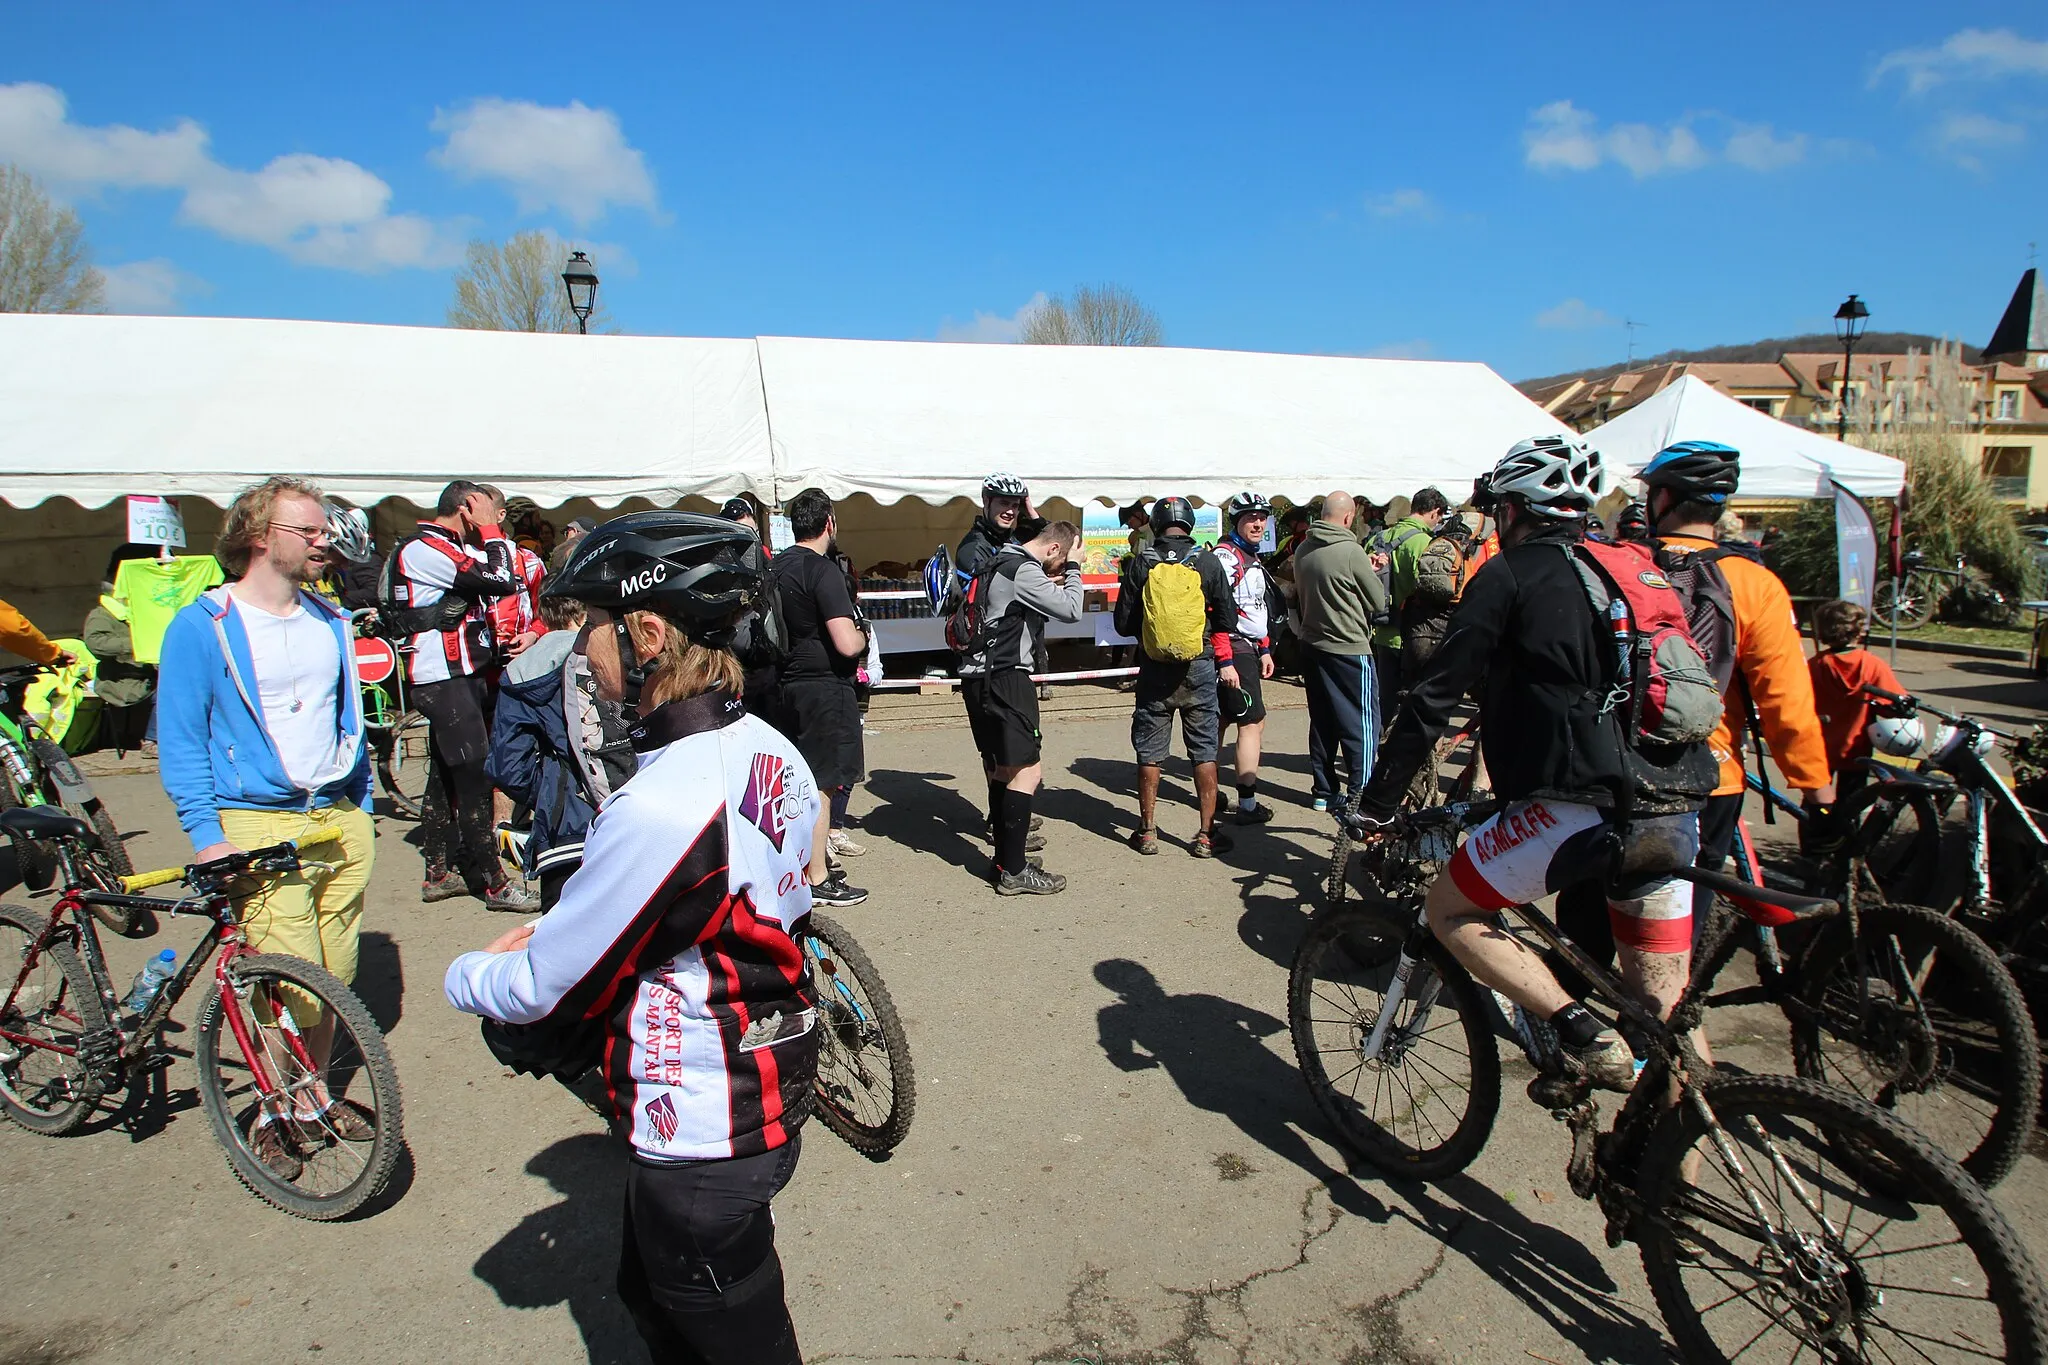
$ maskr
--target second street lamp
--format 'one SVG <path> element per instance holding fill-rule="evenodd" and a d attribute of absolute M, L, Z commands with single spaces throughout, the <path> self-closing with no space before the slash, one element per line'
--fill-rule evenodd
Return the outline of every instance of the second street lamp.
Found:
<path fill-rule="evenodd" d="M 1834 315 L 1837 336 L 1844 346 L 1844 361 L 1842 369 L 1838 407 L 1837 440 L 1845 442 L 1849 395 L 1849 375 L 1853 346 L 1864 332 L 1869 314 L 1867 307 L 1856 294 L 1851 294 Z"/>
<path fill-rule="evenodd" d="M 594 310 L 599 280 L 592 263 L 583 251 L 574 251 L 561 274 L 569 299 L 569 305 L 577 320 L 579 334 L 587 334 L 587 320 Z"/>

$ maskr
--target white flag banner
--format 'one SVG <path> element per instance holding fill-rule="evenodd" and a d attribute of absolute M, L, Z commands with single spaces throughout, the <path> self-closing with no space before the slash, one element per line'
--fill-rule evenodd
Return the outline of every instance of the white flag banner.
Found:
<path fill-rule="evenodd" d="M 1833 483 L 1839 565 L 1839 596 L 1870 611 L 1872 605 L 1879 560 L 1877 531 L 1871 514 L 1862 501 L 1839 483 Z"/>

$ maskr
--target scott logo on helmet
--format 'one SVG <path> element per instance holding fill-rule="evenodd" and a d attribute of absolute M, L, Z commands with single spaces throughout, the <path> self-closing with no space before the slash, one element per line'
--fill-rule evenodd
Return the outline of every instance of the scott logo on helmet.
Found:
<path fill-rule="evenodd" d="M 621 581 L 620 590 L 622 595 L 644 593 L 667 578 L 669 567 L 665 564 L 658 563 L 625 578 Z"/>

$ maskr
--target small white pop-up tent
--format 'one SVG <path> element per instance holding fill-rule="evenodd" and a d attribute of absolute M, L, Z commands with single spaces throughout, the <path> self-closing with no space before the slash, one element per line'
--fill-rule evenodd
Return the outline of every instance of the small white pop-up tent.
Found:
<path fill-rule="evenodd" d="M 814 484 L 836 499 L 864 493 L 876 501 L 978 499 L 982 475 L 999 469 L 1023 476 L 1038 499 L 1117 502 L 1176 493 L 1215 505 L 1245 487 L 1300 503 L 1339 488 L 1384 500 L 1434 483 L 1456 500 L 1518 440 L 1567 430 L 1483 364 L 1381 360 L 1150 347 L 1080 347 L 763 338 L 758 341 L 781 498 Z"/>
<path fill-rule="evenodd" d="M 1830 495 L 1829 476 L 1861 498 L 1896 498 L 1905 478 L 1902 461 L 1844 444 L 1792 425 L 1744 405 L 1695 376 L 1685 375 L 1666 389 L 1587 434 L 1585 440 L 1601 452 L 1612 479 L 1645 466 L 1661 449 L 1682 440 L 1712 440 L 1741 451 L 1741 483 L 1738 496 L 1749 498 L 1809 498 Z"/>
<path fill-rule="evenodd" d="M 26 508 L 58 496 L 92 508 L 127 494 L 194 495 L 224 507 L 239 489 L 277 472 L 312 478 L 333 494 L 367 506 L 393 496 L 428 507 L 452 478 L 490 479 L 550 507 L 579 496 L 609 507 L 634 496 L 669 504 L 688 495 L 774 494 L 765 409 L 752 340 L 551 335 L 273 320 L 0 314 L 0 501 Z"/>

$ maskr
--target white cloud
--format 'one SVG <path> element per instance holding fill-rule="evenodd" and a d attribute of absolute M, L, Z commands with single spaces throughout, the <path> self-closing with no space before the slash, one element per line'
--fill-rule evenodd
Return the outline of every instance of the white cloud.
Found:
<path fill-rule="evenodd" d="M 942 321 L 938 329 L 937 340 L 944 342 L 1008 343 L 1019 341 L 1024 323 L 1031 313 L 1044 306 L 1049 299 L 1044 291 L 1038 291 L 1012 315 L 1006 317 L 977 310 L 968 323 L 957 323 L 949 316 Z"/>
<path fill-rule="evenodd" d="M 2048 75 L 2048 41 L 2026 39 L 2009 29 L 1985 30 L 1971 28 L 1958 31 L 1936 47 L 1902 49 L 1889 54 L 1879 61 L 1869 81 L 1874 86 L 1893 73 L 1901 73 L 1909 93 L 1921 94 L 1954 77 L 1991 78 L 2016 75 Z"/>
<path fill-rule="evenodd" d="M 1973 113 L 1950 113 L 1939 122 L 1933 132 L 1934 146 L 1945 156 L 1968 171 L 1983 172 L 1985 165 L 1978 153 L 2019 146 L 2025 143 L 2028 133 L 2024 126 Z"/>
<path fill-rule="evenodd" d="M 1612 160 L 1640 179 L 1661 174 L 1696 170 L 1719 160 L 1744 169 L 1761 171 L 1781 169 L 1804 159 L 1809 141 L 1803 133 L 1780 138 L 1768 124 L 1737 124 L 1719 151 L 1708 147 L 1694 129 L 1692 116 L 1661 128 L 1643 123 L 1618 124 L 1603 130 L 1596 116 L 1563 99 L 1534 110 L 1523 134 L 1526 166 L 1546 172 L 1591 171 Z"/>
<path fill-rule="evenodd" d="M 614 204 L 654 211 L 658 208 L 654 184 L 641 153 L 626 143 L 618 116 L 608 110 L 590 108 L 575 100 L 565 106 L 544 106 L 530 101 L 481 98 L 451 110 L 437 110 L 432 129 L 447 135 L 445 144 L 430 155 L 433 161 L 464 179 L 501 180 L 513 190 L 521 212 L 533 213 L 555 206 L 581 226 L 595 222 Z"/>
<path fill-rule="evenodd" d="M 1367 206 L 1370 213 L 1379 218 L 1417 217 L 1426 220 L 1434 220 L 1442 213 L 1439 204 L 1429 193 L 1418 188 L 1402 188 L 1383 194 L 1368 197 Z"/>
<path fill-rule="evenodd" d="M 180 269 L 167 259 L 155 258 L 103 267 L 101 271 L 105 279 L 105 302 L 107 311 L 116 314 L 158 314 L 177 312 L 181 297 L 209 290 L 206 282 Z"/>
<path fill-rule="evenodd" d="M 45 84 L 0 85 L 0 160 L 10 161 L 62 189 L 81 191 L 156 189 L 182 191 L 181 219 L 231 239 L 263 245 L 302 262 L 361 271 L 448 264 L 460 258 L 460 243 L 444 228 L 419 215 L 389 213 L 392 188 L 375 174 L 350 161 L 301 153 L 279 156 L 256 172 L 226 167 L 211 156 L 207 131 L 189 119 L 164 132 L 152 133 L 121 125 L 93 127 L 71 123 L 63 93 Z"/>
<path fill-rule="evenodd" d="M 1581 298 L 1571 297 L 1537 315 L 1534 320 L 1536 327 L 1548 329 L 1589 329 L 1616 325 L 1618 320 L 1602 310 L 1589 306 Z"/>

